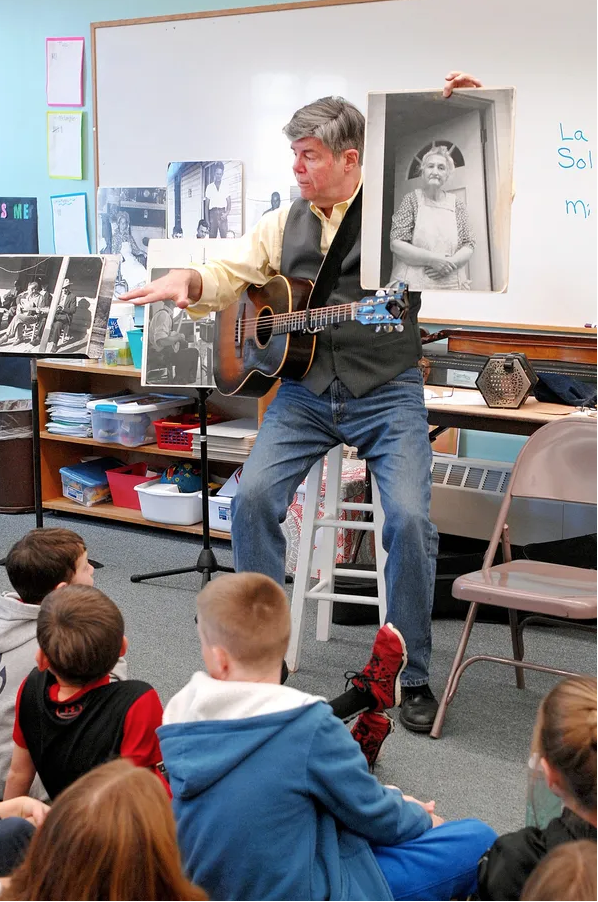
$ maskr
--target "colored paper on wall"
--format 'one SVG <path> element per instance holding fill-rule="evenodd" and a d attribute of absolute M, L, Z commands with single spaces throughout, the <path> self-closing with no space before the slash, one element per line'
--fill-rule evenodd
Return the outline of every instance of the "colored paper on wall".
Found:
<path fill-rule="evenodd" d="M 38 244 L 38 232 L 37 199 L 30 197 L 0 197 L 0 254 L 37 254 L 39 249 Z"/>
<path fill-rule="evenodd" d="M 48 168 L 50 177 L 66 179 L 82 179 L 82 112 L 56 112 L 48 111 L 47 117 Z"/>
<path fill-rule="evenodd" d="M 47 102 L 49 106 L 83 106 L 83 63 L 84 37 L 71 37 L 69 38 L 46 38 L 46 86 Z"/>
<path fill-rule="evenodd" d="M 55 254 L 72 255 L 82 255 L 90 253 L 87 224 L 87 216 L 86 195 L 84 192 L 64 195 L 51 196 L 54 249 Z"/>

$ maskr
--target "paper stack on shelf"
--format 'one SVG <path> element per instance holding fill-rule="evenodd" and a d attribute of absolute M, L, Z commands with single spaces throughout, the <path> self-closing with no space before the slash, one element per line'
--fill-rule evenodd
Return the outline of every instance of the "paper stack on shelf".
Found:
<path fill-rule="evenodd" d="M 102 398 L 106 396 L 106 392 L 98 394 L 54 391 L 47 394 L 45 402 L 50 419 L 45 427 L 48 432 L 61 435 L 84 438 L 92 436 L 91 412 L 87 408 L 87 402 L 93 400 Z"/>
<path fill-rule="evenodd" d="M 237 460 L 241 461 L 247 459 L 254 445 L 258 429 L 257 418 L 243 418 L 207 426 L 208 443 L 207 444 L 209 457 L 213 460 Z M 200 428 L 195 428 L 187 431 L 192 435 L 192 450 L 198 458 L 200 454 Z"/>

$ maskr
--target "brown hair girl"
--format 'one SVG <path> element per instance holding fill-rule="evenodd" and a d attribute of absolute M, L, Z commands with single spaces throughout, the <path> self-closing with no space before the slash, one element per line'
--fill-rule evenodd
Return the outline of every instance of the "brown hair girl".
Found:
<path fill-rule="evenodd" d="M 104 765 L 83 776 L 59 796 L 42 827 L 35 835 L 23 864 L 15 871 L 1 894 L 4 900 L 207 900 L 205 891 L 192 885 L 183 875 L 176 841 L 175 824 L 168 797 L 156 776 L 122 759 Z"/>
<path fill-rule="evenodd" d="M 597 707 L 597 678 L 575 676 L 557 684 L 543 700 L 539 709 L 533 741 L 533 750 L 540 758 L 549 788 L 564 801 L 567 806 L 585 820 L 596 825 Z"/>

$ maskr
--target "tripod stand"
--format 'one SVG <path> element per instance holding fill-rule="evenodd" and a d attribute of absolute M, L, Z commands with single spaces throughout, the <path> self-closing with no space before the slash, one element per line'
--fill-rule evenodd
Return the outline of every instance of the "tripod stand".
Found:
<path fill-rule="evenodd" d="M 198 412 L 200 424 L 200 458 L 202 493 L 203 539 L 203 547 L 194 566 L 134 575 L 130 577 L 132 582 L 137 583 L 143 580 L 158 578 L 185 573 L 197 572 L 202 574 L 201 587 L 202 590 L 210 580 L 212 574 L 218 571 L 232 573 L 235 569 L 219 565 L 212 548 L 209 526 L 209 487 L 207 437 L 207 413 L 206 402 L 210 390 L 202 387 L 198 391 Z"/>

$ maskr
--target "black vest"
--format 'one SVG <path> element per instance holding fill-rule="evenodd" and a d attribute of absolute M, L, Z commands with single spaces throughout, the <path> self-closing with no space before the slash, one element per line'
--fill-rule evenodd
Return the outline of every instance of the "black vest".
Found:
<path fill-rule="evenodd" d="M 355 397 L 361 397 L 410 368 L 416 366 L 422 354 L 417 315 L 421 302 L 419 293 L 411 293 L 411 311 L 403 332 L 375 333 L 373 327 L 350 322 L 328 326 L 317 335 L 315 356 L 311 369 L 301 383 L 317 395 L 322 394 L 335 378 L 339 379 Z M 315 279 L 323 259 L 320 248 L 321 236 L 321 222 L 310 209 L 309 202 L 299 198 L 291 206 L 283 235 L 281 274 L 288 277 Z M 372 294 L 360 287 L 361 235 L 360 230 L 356 241 L 343 260 L 337 282 L 327 301 L 331 305 L 351 302 Z"/>
<path fill-rule="evenodd" d="M 36 667 L 28 676 L 21 695 L 19 711 L 19 724 L 35 767 L 51 799 L 81 776 L 97 766 L 119 756 L 126 716 L 132 704 L 152 688 L 149 684 L 135 680 L 117 681 L 91 690 L 72 703 L 51 701 L 49 692 L 56 679 L 49 671 L 40 672 Z"/>

